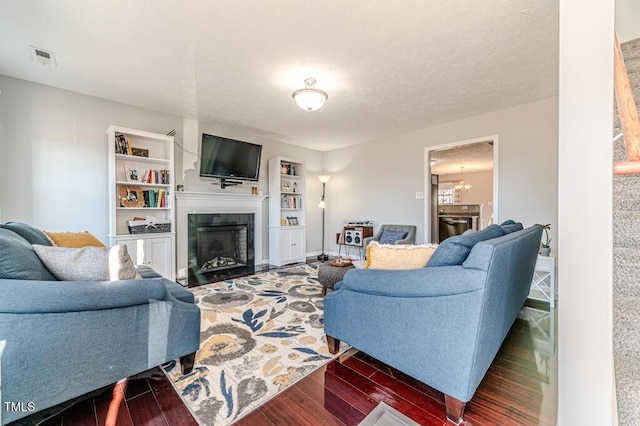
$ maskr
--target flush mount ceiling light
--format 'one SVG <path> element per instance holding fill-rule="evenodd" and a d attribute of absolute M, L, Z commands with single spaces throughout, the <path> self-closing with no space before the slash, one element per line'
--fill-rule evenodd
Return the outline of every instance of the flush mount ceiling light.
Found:
<path fill-rule="evenodd" d="M 309 77 L 304 80 L 306 88 L 300 89 L 293 92 L 292 96 L 298 106 L 307 111 L 314 111 L 320 109 L 324 104 L 328 97 L 327 93 L 321 90 L 315 88 L 316 81 L 315 78 Z"/>

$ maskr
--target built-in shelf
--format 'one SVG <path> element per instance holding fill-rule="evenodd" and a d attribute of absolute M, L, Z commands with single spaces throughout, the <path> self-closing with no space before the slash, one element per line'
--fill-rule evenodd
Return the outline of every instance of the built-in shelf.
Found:
<path fill-rule="evenodd" d="M 305 192 L 305 168 L 303 162 L 279 156 L 269 160 L 269 250 L 270 264 L 277 266 L 298 262 L 304 262 L 306 257 L 306 218 L 305 211 L 306 207 Z"/>
<path fill-rule="evenodd" d="M 174 176 L 174 137 L 145 131 L 110 125 L 107 131 L 108 138 L 109 186 L 109 245 L 123 244 L 127 246 L 129 254 L 136 265 L 148 265 L 165 278 L 175 279 L 175 232 L 174 201 L 172 189 Z M 164 223 L 171 222 L 171 232 L 131 234 L 129 230 L 129 222 L 140 218 L 147 219 L 152 222 Z M 144 180 L 146 174 L 152 169 L 156 175 L 156 183 L 149 183 L 126 181 L 132 169 L 136 169 L 140 180 Z M 149 157 L 123 154 L 127 149 L 138 150 Z M 139 204 L 162 205 L 165 207 L 144 207 Z M 123 194 L 123 188 L 127 189 L 125 198 Z"/>
<path fill-rule="evenodd" d="M 115 154 L 116 160 L 136 162 L 145 163 L 165 164 L 169 164 L 171 160 L 161 158 L 145 157 L 122 154 Z"/>
<path fill-rule="evenodd" d="M 165 188 L 169 188 L 173 185 L 168 184 L 154 183 L 144 183 L 132 182 L 120 181 L 116 181 L 116 185 L 123 186 L 131 186 L 148 187 Z"/>
<path fill-rule="evenodd" d="M 120 210 L 171 210 L 171 208 L 169 207 L 118 207 L 115 209 Z"/>

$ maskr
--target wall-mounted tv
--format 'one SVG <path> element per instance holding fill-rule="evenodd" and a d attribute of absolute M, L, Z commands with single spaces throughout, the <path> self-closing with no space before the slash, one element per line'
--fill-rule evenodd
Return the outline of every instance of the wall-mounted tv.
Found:
<path fill-rule="evenodd" d="M 257 181 L 259 177 L 260 162 L 262 146 L 260 145 L 213 135 L 203 133 L 202 136 L 200 166 L 200 176 L 218 178 L 223 182 L 227 179 L 235 179 L 242 180 Z"/>

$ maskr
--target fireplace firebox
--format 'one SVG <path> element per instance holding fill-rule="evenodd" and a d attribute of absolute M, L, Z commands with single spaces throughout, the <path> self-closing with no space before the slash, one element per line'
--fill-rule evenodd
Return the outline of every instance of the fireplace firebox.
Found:
<path fill-rule="evenodd" d="M 195 286 L 224 279 L 253 273 L 255 269 L 254 264 L 254 214 L 188 214 L 188 286 Z"/>

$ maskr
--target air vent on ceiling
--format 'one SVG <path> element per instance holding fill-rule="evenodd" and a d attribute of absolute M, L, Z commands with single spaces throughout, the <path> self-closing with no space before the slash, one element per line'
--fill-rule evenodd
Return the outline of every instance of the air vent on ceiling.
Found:
<path fill-rule="evenodd" d="M 57 66 L 55 58 L 55 52 L 49 51 L 33 46 L 29 46 L 31 53 L 31 59 L 45 66 Z"/>

